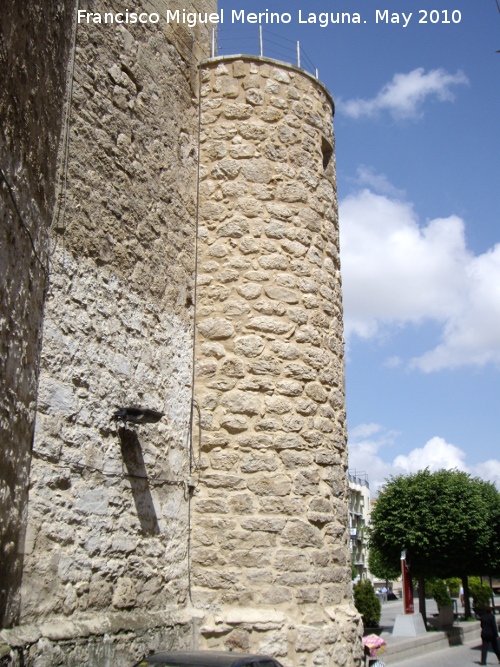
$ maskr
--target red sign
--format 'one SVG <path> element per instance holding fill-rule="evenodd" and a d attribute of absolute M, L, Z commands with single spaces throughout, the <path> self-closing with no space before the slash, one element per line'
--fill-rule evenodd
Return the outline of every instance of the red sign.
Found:
<path fill-rule="evenodd" d="M 403 588 L 403 592 L 404 614 L 413 614 L 414 610 L 413 589 L 410 568 L 407 558 L 406 549 L 401 554 L 401 567 Z"/>

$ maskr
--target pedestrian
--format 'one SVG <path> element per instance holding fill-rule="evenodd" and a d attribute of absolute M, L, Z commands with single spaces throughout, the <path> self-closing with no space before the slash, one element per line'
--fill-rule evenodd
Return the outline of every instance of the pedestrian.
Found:
<path fill-rule="evenodd" d="M 462 585 L 461 584 L 459 592 L 459 596 L 462 608 L 463 606 L 464 608 L 464 589 Z"/>
<path fill-rule="evenodd" d="M 500 665 L 500 649 L 498 645 L 498 629 L 495 617 L 492 613 L 492 609 L 491 606 L 486 606 L 483 614 L 480 619 L 481 627 L 481 637 L 482 641 L 481 654 L 481 665 L 487 665 L 487 656 L 488 646 L 491 645 L 492 650 L 496 655 Z"/>

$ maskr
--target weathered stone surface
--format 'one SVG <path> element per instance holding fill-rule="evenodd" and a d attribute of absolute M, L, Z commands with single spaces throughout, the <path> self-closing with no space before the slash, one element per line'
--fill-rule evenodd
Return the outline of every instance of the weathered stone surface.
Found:
<path fill-rule="evenodd" d="M 252 159 L 245 162 L 242 168 L 242 175 L 248 182 L 253 183 L 265 184 L 269 183 L 272 177 L 273 170 L 267 161 L 260 159 Z"/>
<path fill-rule="evenodd" d="M 276 632 L 270 631 L 265 633 L 264 637 L 260 640 L 259 647 L 259 654 L 268 655 L 279 658 L 288 654 L 288 637 L 286 632 Z M 262 602 L 272 604 L 279 604 L 288 601 L 290 598 L 290 592 L 285 589 L 272 589 L 269 597 L 262 600 Z"/>
<path fill-rule="evenodd" d="M 237 385 L 237 389 L 240 389 L 244 391 L 251 391 L 272 394 L 275 386 L 273 381 L 267 378 L 259 377 L 250 377 L 240 381 Z"/>
<path fill-rule="evenodd" d="M 236 358 L 227 358 L 221 366 L 220 371 L 221 375 L 230 377 L 235 378 L 240 378 L 245 377 L 245 371 L 244 366 L 241 360 Z"/>
<path fill-rule="evenodd" d="M 279 358 L 287 360 L 294 360 L 300 358 L 300 350 L 296 345 L 288 343 L 284 343 L 280 341 L 275 341 L 271 344 L 270 348 Z"/>
<path fill-rule="evenodd" d="M 294 479 L 294 490 L 297 495 L 318 495 L 320 478 L 319 474 L 317 470 L 306 470 L 297 474 Z"/>
<path fill-rule="evenodd" d="M 13 661 L 31 664 L 133 664 L 149 645 L 188 645 L 190 621 L 165 614 L 154 623 L 149 612 L 184 607 L 187 593 L 185 540 L 187 517 L 184 488 L 189 474 L 189 455 L 186 440 L 191 415 L 194 273 L 198 108 L 194 73 L 185 65 L 209 54 L 208 27 L 197 27 L 188 48 L 180 33 L 164 24 L 121 27 L 82 23 L 73 32 L 76 3 L 11 3 L 3 12 L 1 112 L 2 169 L 11 185 L 18 212 L 2 186 L 1 228 L 10 238 L 2 247 L 1 262 L 3 293 L 2 328 L 2 414 L 11 413 L 15 433 L 3 433 L 0 469 L 0 496 L 9 503 L 0 516 L 0 618 L 2 626 L 21 620 L 24 628 L 35 620 L 40 627 L 37 639 L 27 635 Z M 111 419 L 118 405 L 143 405 L 166 414 L 155 428 L 125 428 Z M 200 215 L 219 221 L 228 215 L 224 207 L 207 195 Z M 200 378 L 214 375 L 218 352 L 214 349 L 198 358 Z M 205 259 L 201 290 L 209 291 L 216 267 Z M 51 246 L 50 289 L 46 291 L 47 249 Z M 225 145 L 211 145 L 214 157 L 228 151 Z M 23 564 L 22 605 L 17 589 Z M 214 11 L 216 3 L 206 0 L 204 8 Z M 5 474 L 9 474 L 9 496 L 5 495 Z M 72 99 L 67 98 L 66 83 L 71 81 Z M 136 10 L 152 9 L 139 0 Z M 16 395 L 17 407 L 4 403 Z M 26 228 L 19 228 L 19 211 Z M 142 610 L 140 623 L 133 609 Z"/>
<path fill-rule="evenodd" d="M 23 536 L 26 531 L 27 506 L 32 442 L 34 436 L 36 400 L 43 326 L 43 311 L 48 283 L 50 232 L 55 213 L 58 160 L 57 148 L 63 133 L 68 61 L 70 55 L 74 2 L 59 7 L 47 5 L 42 13 L 35 2 L 22 4 L 12 3 L 2 9 L 2 46 L 0 64 L 3 74 L 0 95 L 0 140 L 2 156 L 2 184 L 0 190 L 0 270 L 2 289 L 0 312 L 0 337 L 2 348 L 0 359 L 0 405 L 2 446 L 0 450 L 0 493 L 2 508 L 0 515 L 0 627 L 7 627 L 19 620 L 20 590 L 23 566 Z M 50 439 L 57 452 L 57 435 L 51 434 Z M 25 111 L 20 114 L 20 103 Z"/>
<path fill-rule="evenodd" d="M 118 581 L 115 589 L 112 602 L 113 602 L 113 606 L 119 609 L 126 609 L 134 607 L 136 603 L 137 591 L 134 582 L 128 577 L 121 577 Z"/>
<path fill-rule="evenodd" d="M 260 630 L 275 628 L 280 628 L 286 623 L 286 617 L 283 612 L 272 610 L 265 608 L 261 609 L 249 608 L 242 608 L 238 609 L 234 609 L 228 612 L 225 617 L 225 621 L 230 625 L 237 625 L 244 624 Z"/>
<path fill-rule="evenodd" d="M 241 522 L 241 527 L 246 530 L 255 531 L 273 532 L 278 533 L 282 531 L 286 523 L 285 519 L 269 518 L 261 519 L 260 517 L 255 519 L 249 519 Z"/>
<path fill-rule="evenodd" d="M 207 360 L 201 360 L 197 362 L 195 368 L 195 372 L 196 376 L 201 377 L 214 377 L 217 371 L 217 363 Z"/>
<path fill-rule="evenodd" d="M 245 255 L 255 254 L 255 253 L 259 252 L 260 246 L 258 242 L 251 238 L 244 238 L 240 244 L 240 248 L 241 252 Z"/>
<path fill-rule="evenodd" d="M 313 458 L 311 453 L 302 451 L 289 450 L 285 450 L 280 452 L 280 457 L 284 465 L 287 469 L 291 469 L 305 467 L 311 464 Z"/>
<path fill-rule="evenodd" d="M 292 363 L 294 364 L 289 364 L 284 367 L 284 373 L 287 377 L 296 378 L 305 381 L 309 381 L 317 379 L 317 372 L 310 368 L 302 364 L 296 363 Z M 307 387 L 310 385 L 306 385 L 306 394 L 307 392 Z"/>
<path fill-rule="evenodd" d="M 259 496 L 263 495 L 268 496 L 286 496 L 290 493 L 291 487 L 291 481 L 289 477 L 285 475 L 268 475 L 260 474 L 248 479 L 247 485 L 249 489 Z"/>
<path fill-rule="evenodd" d="M 247 324 L 247 328 L 265 333 L 270 333 L 280 335 L 286 334 L 292 331 L 293 325 L 285 321 L 283 321 L 277 318 L 266 316 L 260 316 L 254 318 Z"/>
<path fill-rule="evenodd" d="M 240 416 L 236 415 L 233 415 L 224 417 L 220 420 L 220 425 L 226 430 L 230 433 L 238 433 L 244 431 L 248 429 L 248 421 L 244 418 Z"/>
<path fill-rule="evenodd" d="M 165 610 L 185 608 L 188 598 L 206 611 L 200 645 L 281 655 L 285 665 L 355 664 L 358 629 L 350 600 L 344 469 L 346 462 L 339 260 L 334 160 L 325 169 L 322 146 L 333 145 L 331 100 L 319 82 L 293 67 L 243 57 L 201 61 L 199 88 L 196 63 L 208 55 L 211 26 L 201 22 L 187 32 L 173 23 L 109 26 L 80 22 L 72 50 L 74 2 L 42 13 L 33 1 L 11 3 L 2 14 L 6 42 L 0 56 L 7 81 L 1 92 L 4 169 L 17 205 L 3 188 L 4 253 L 0 262 L 7 291 L 0 320 L 7 351 L 1 371 L 4 412 L 14 415 L 0 464 L 0 495 L 10 498 L 7 516 L 0 516 L 0 549 L 9 556 L 0 578 L 0 606 L 8 622 L 18 617 L 21 564 L 24 560 L 23 623 L 48 619 L 35 630 L 18 631 L 15 661 L 30 664 L 132 664 L 152 646 L 192 646 L 191 620 Z M 117 406 L 138 404 L 160 410 L 166 416 L 155 428 L 124 428 L 110 419 Z M 188 591 L 187 525 L 192 537 L 192 588 Z M 28 486 L 30 493 L 25 553 L 21 548 Z M 215 12 L 213 0 L 204 0 L 186 10 Z M 52 250 L 50 291 L 45 292 L 48 246 Z M 72 78 L 72 99 L 66 116 L 65 84 Z M 17 206 L 32 237 L 19 232 Z M 194 366 L 196 400 L 192 425 L 191 386 Z M 199 219 L 197 263 L 194 257 L 197 211 Z M 327 618 L 321 610 L 326 604 L 335 607 Z M 164 16 L 165 0 L 154 9 Z M 137 9 L 152 9 L 141 0 Z"/>
<path fill-rule="evenodd" d="M 282 430 L 286 432 L 298 432 L 302 431 L 303 427 L 304 427 L 305 421 L 302 417 L 295 415 L 288 415 L 283 417 L 282 424 Z"/>
<path fill-rule="evenodd" d="M 257 375 L 263 375 L 278 376 L 280 373 L 280 365 L 278 361 L 272 357 L 263 355 L 252 362 L 248 363 L 248 369 L 249 373 Z"/>
<path fill-rule="evenodd" d="M 282 429 L 282 422 L 276 419 L 264 419 L 256 422 L 254 427 L 256 431 L 267 431 L 271 432 L 278 431 Z"/>
<path fill-rule="evenodd" d="M 297 303 L 300 300 L 297 294 L 290 290 L 280 287 L 276 287 L 270 286 L 265 288 L 265 293 L 269 298 L 291 304 Z"/>
<path fill-rule="evenodd" d="M 233 513 L 238 514 L 248 514 L 253 512 L 254 506 L 254 496 L 249 494 L 235 494 L 230 498 L 229 504 Z"/>
<path fill-rule="evenodd" d="M 208 318 L 198 324 L 198 331 L 205 337 L 214 340 L 226 339 L 232 336 L 234 332 L 234 328 L 230 321 L 223 318 Z"/>
<path fill-rule="evenodd" d="M 323 386 L 318 383 L 310 382 L 305 387 L 305 392 L 307 396 L 317 403 L 325 403 L 328 398 L 328 393 Z"/>
<path fill-rule="evenodd" d="M 340 457 L 338 453 L 330 450 L 319 450 L 315 456 L 315 460 L 319 465 L 328 466 L 334 465 L 338 465 L 340 461 Z"/>
<path fill-rule="evenodd" d="M 235 650 L 239 652 L 244 652 L 248 653 L 250 649 L 250 636 L 248 632 L 243 630 L 233 630 L 229 635 L 224 641 L 225 646 L 230 650 Z"/>
<path fill-rule="evenodd" d="M 278 463 L 275 456 L 271 455 L 252 455 L 243 457 L 241 464 L 241 471 L 245 473 L 251 473 L 265 471 L 275 471 L 278 467 Z"/>
<path fill-rule="evenodd" d="M 267 411 L 271 414 L 275 414 L 282 415 L 287 413 L 291 411 L 292 407 L 292 403 L 288 400 L 278 397 L 265 397 L 265 403 Z"/>
<path fill-rule="evenodd" d="M 208 487 L 213 488 L 241 489 L 245 487 L 245 483 L 240 477 L 232 475 L 212 474 L 204 474 L 201 479 L 204 484 Z"/>
<path fill-rule="evenodd" d="M 258 284 L 254 283 L 247 283 L 242 285 L 237 288 L 238 293 L 245 299 L 250 300 L 258 298 L 262 292 L 262 286 Z"/>
<path fill-rule="evenodd" d="M 264 339 L 262 337 L 254 335 L 249 335 L 235 338 L 234 347 L 235 353 L 247 357 L 257 357 L 263 352 L 265 345 Z"/>
<path fill-rule="evenodd" d="M 307 572 L 310 568 L 310 562 L 308 556 L 299 550 L 278 550 L 275 552 L 274 563 L 276 569 L 289 572 Z"/>
<path fill-rule="evenodd" d="M 293 448 L 300 449 L 305 447 L 305 443 L 303 439 L 299 436 L 292 433 L 287 433 L 289 434 L 278 435 L 275 439 L 274 445 L 277 450 L 288 449 Z"/>
<path fill-rule="evenodd" d="M 264 315 L 273 316 L 271 315 L 283 316 L 286 312 L 286 308 L 284 304 L 280 302 L 271 301 L 262 299 L 254 304 L 254 309 L 260 313 Z"/>
<path fill-rule="evenodd" d="M 232 119 L 243 120 L 250 118 L 252 115 L 252 106 L 239 103 L 233 103 L 235 104 L 228 105 L 223 112 L 225 117 L 228 119 Z"/>
<path fill-rule="evenodd" d="M 322 637 L 320 629 L 307 626 L 300 626 L 297 628 L 296 649 L 299 652 L 312 652 L 318 649 L 321 645 Z"/>
<path fill-rule="evenodd" d="M 250 311 L 250 307 L 247 303 L 240 301 L 235 300 L 231 300 L 223 305 L 223 311 L 225 315 L 230 316 L 234 316 L 248 314 Z"/>
<path fill-rule="evenodd" d="M 236 469 L 239 459 L 237 453 L 226 449 L 215 449 L 210 455 L 209 459 L 211 467 L 215 470 L 221 470 L 232 471 Z"/>
<path fill-rule="evenodd" d="M 276 384 L 276 391 L 280 394 L 288 396 L 300 396 L 303 392 L 303 387 L 302 383 L 296 381 L 290 380 L 282 380 Z"/>
<path fill-rule="evenodd" d="M 347 579 L 349 559 L 345 486 L 342 481 L 346 463 L 343 394 L 343 359 L 337 217 L 333 162 L 324 169 L 322 146 L 333 145 L 330 102 L 319 84 L 292 68 L 271 66 L 263 59 L 226 59 L 202 64 L 202 137 L 200 197 L 206 221 L 199 234 L 198 265 L 206 283 L 198 288 L 197 323 L 222 319 L 234 329 L 227 337 L 211 338 L 200 332 L 194 357 L 205 359 L 196 378 L 195 393 L 202 408 L 201 479 L 192 498 L 194 540 L 203 549 L 198 553 L 192 598 L 219 610 L 205 626 L 203 646 L 267 652 L 300 667 L 333 667 L 331 639 L 335 636 L 354 666 L 357 647 L 340 628 L 345 620 L 332 621 L 322 612 L 322 604 L 352 605 Z M 287 610 L 282 626 L 275 626 L 244 612 L 228 621 L 236 606 L 254 610 L 262 607 Z M 233 586 L 221 574 L 234 576 Z M 231 516 L 238 525 L 227 525 Z"/>
<path fill-rule="evenodd" d="M 226 500 L 222 499 L 217 499 L 212 499 L 203 500 L 199 501 L 198 506 L 200 512 L 205 513 L 226 514 L 230 512 L 229 504 Z"/>
<path fill-rule="evenodd" d="M 276 253 L 274 253 L 269 255 L 265 255 L 259 258 L 258 262 L 261 267 L 266 270 L 285 270 L 288 268 L 289 262 L 287 258 L 283 255 Z"/>
<path fill-rule="evenodd" d="M 255 435 L 253 436 L 243 436 L 238 438 L 238 443 L 242 449 L 248 448 L 267 449 L 271 447 L 273 443 L 272 438 L 266 435 Z"/>
<path fill-rule="evenodd" d="M 224 347 L 219 343 L 210 343 L 206 342 L 201 345 L 201 353 L 206 356 L 211 357 L 215 357 L 216 359 L 220 359 L 225 356 L 226 353 Z"/>
<path fill-rule="evenodd" d="M 225 392 L 229 391 L 235 387 L 237 380 L 235 379 L 223 379 L 217 380 L 217 379 L 211 381 L 207 383 L 207 387 L 221 391 Z"/>
<path fill-rule="evenodd" d="M 311 525 L 300 520 L 288 521 L 283 533 L 282 538 L 283 543 L 303 548 L 306 547 L 319 547 L 323 546 L 323 538 L 320 530 Z"/>
<path fill-rule="evenodd" d="M 250 395 L 247 393 L 236 390 L 234 391 L 230 391 L 221 398 L 221 404 L 230 411 L 237 414 L 246 414 L 250 415 L 259 414 L 261 410 L 261 402 L 258 397 Z"/>

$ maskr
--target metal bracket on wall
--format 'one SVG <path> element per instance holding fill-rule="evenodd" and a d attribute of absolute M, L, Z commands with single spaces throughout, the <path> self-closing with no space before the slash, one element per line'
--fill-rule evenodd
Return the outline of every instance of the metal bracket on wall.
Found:
<path fill-rule="evenodd" d="M 137 424 L 156 423 L 163 417 L 164 413 L 152 409 L 137 407 L 119 407 L 112 417 L 117 421 L 129 422 Z"/>

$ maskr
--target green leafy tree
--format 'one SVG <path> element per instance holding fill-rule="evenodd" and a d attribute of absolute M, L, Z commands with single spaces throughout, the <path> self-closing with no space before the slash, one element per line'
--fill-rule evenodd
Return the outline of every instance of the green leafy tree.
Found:
<path fill-rule="evenodd" d="M 362 616 L 363 623 L 365 627 L 378 627 L 381 614 L 381 603 L 375 593 L 373 586 L 369 580 L 361 580 L 353 589 L 355 607 Z"/>
<path fill-rule="evenodd" d="M 460 587 L 462 584 L 461 579 L 458 577 L 451 577 L 446 579 L 446 583 L 448 587 L 449 591 L 452 596 L 457 596 L 459 595 Z"/>
<path fill-rule="evenodd" d="M 500 572 L 500 494 L 496 486 L 489 482 L 478 480 L 481 492 L 484 502 L 488 509 L 488 547 L 487 551 L 483 556 L 480 567 L 471 571 L 471 573 L 481 575 L 498 575 Z"/>
<path fill-rule="evenodd" d="M 378 579 L 387 581 L 399 578 L 401 575 L 401 570 L 399 560 L 395 568 L 394 563 L 386 561 L 383 554 L 376 547 L 372 546 L 369 550 L 368 559 L 368 566 L 370 573 L 374 575 Z"/>
<path fill-rule="evenodd" d="M 425 578 L 460 576 L 463 582 L 466 606 L 468 604 L 468 588 L 467 575 L 482 572 L 495 567 L 495 561 L 488 554 L 494 539 L 493 532 L 496 527 L 489 506 L 497 507 L 498 491 L 490 484 L 457 470 L 442 470 L 432 473 L 427 469 L 413 474 L 393 477 L 385 484 L 371 515 L 370 547 L 378 550 L 387 564 L 397 567 L 402 549 L 407 549 L 413 575 L 418 579 L 420 609 L 425 619 Z M 470 608 L 466 608 L 466 614 L 470 616 Z"/>

